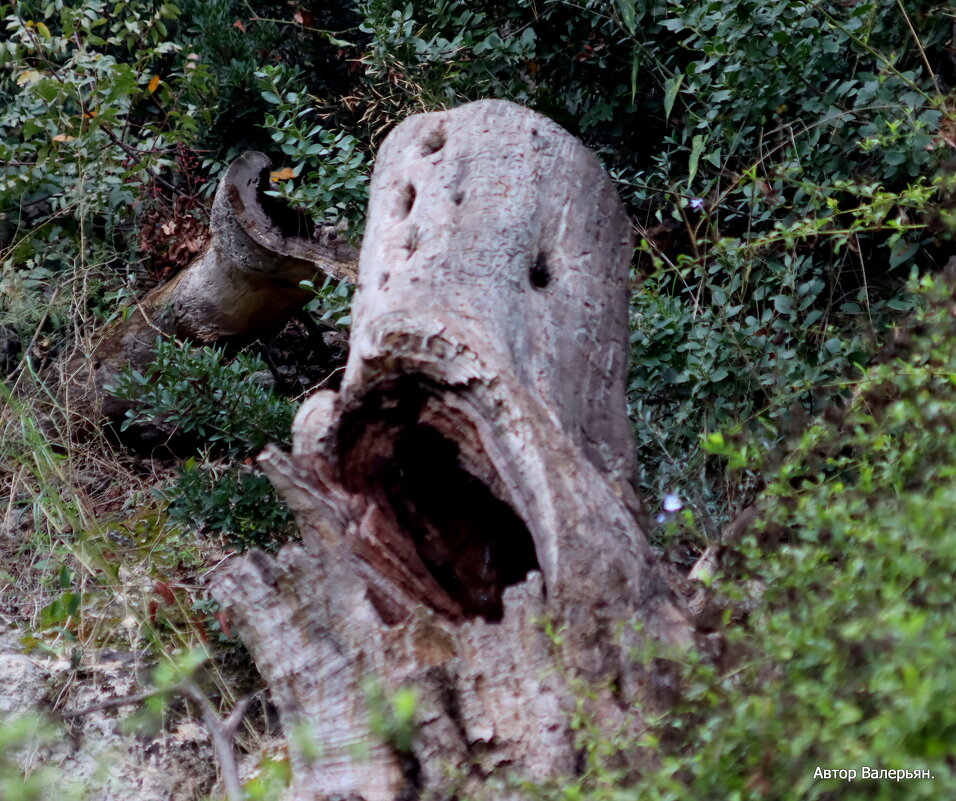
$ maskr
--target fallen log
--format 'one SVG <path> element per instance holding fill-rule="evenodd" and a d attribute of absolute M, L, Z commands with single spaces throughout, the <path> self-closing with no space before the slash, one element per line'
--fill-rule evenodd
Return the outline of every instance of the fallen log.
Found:
<path fill-rule="evenodd" d="M 361 260 L 349 359 L 341 389 L 312 394 L 296 415 L 291 456 L 270 448 L 259 457 L 261 466 L 296 513 L 303 543 L 285 547 L 276 558 L 255 552 L 233 561 L 215 580 L 214 595 L 237 626 L 271 691 L 290 742 L 293 766 L 292 799 L 309 799 L 519 798 L 508 777 L 547 781 L 584 770 L 572 714 L 582 710 L 608 730 L 637 735 L 644 711 L 668 702 L 666 662 L 637 656 L 685 646 L 694 634 L 686 612 L 663 579 L 643 532 L 641 505 L 632 487 L 635 450 L 624 405 L 628 344 L 627 305 L 632 228 L 612 185 L 595 157 L 561 127 L 537 114 L 505 101 L 483 101 L 444 112 L 411 117 L 392 131 L 378 154 Z M 409 687 L 417 696 L 415 737 L 409 742 L 389 735 L 368 696 L 370 680 L 388 696 Z"/>
<path fill-rule="evenodd" d="M 311 292 L 300 288 L 300 281 L 314 279 L 317 273 L 355 282 L 357 273 L 357 252 L 334 227 L 316 228 L 308 217 L 267 194 L 271 159 L 259 152 L 246 152 L 232 163 L 219 184 L 211 212 L 209 242 L 204 252 L 177 276 L 148 293 L 125 319 L 106 328 L 90 355 L 78 354 L 67 366 L 68 381 L 63 386 L 64 405 L 73 415 L 93 423 L 122 420 L 130 404 L 106 391 L 124 368 L 140 369 L 153 358 L 157 336 L 173 336 L 198 342 L 246 342 L 276 331 L 313 296 Z"/>

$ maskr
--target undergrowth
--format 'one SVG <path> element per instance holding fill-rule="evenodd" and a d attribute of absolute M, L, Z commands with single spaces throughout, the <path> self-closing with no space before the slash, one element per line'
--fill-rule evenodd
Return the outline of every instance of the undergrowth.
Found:
<path fill-rule="evenodd" d="M 219 545 L 196 539 L 193 524 L 177 524 L 156 490 L 168 483 L 170 470 L 160 464 L 146 465 L 101 437 L 79 440 L 69 435 L 70 417 L 63 408 L 45 408 L 42 419 L 29 404 L 45 391 L 22 374 L 15 385 L 16 394 L 3 390 L 0 417 L 0 493 L 5 497 L 0 555 L 4 565 L 0 580 L 0 614 L 6 650 L 15 639 L 19 650 L 69 666 L 53 684 L 58 704 L 68 704 L 87 674 L 106 653 L 129 654 L 131 674 L 148 677 L 165 664 L 179 676 L 188 654 L 194 681 L 212 702 L 230 710 L 245 682 L 232 635 L 208 593 L 204 576 L 225 557 Z M 41 755 L 64 738 L 60 727 L 30 715 L 20 721 L 0 720 L 0 737 L 10 746 L 0 761 L 0 782 L 5 798 L 37 799 L 67 797 L 66 779 L 52 764 L 22 777 L 23 753 Z M 179 691 L 172 688 L 157 694 L 144 736 L 154 736 L 167 704 Z M 254 749 L 261 736 L 251 722 L 240 732 L 239 741 Z M 70 790 L 79 799 L 96 788 L 87 782 Z M 196 670 L 196 654 L 204 666 Z"/>
<path fill-rule="evenodd" d="M 223 349 L 159 339 L 154 360 L 140 370 L 124 369 L 115 385 L 106 390 L 132 404 L 121 429 L 146 425 L 171 432 L 169 436 L 201 444 L 200 458 L 190 457 L 177 468 L 177 478 L 171 485 L 160 490 L 158 495 L 167 502 L 170 523 L 216 532 L 242 548 L 254 545 L 274 549 L 294 531 L 290 512 L 276 496 L 268 480 L 248 462 L 269 443 L 289 445 L 293 404 L 270 389 L 271 378 L 262 359 L 242 353 L 228 359 Z"/>

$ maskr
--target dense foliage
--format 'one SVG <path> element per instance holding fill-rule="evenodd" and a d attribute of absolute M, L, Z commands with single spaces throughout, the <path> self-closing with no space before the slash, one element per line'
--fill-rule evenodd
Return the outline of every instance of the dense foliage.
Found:
<path fill-rule="evenodd" d="M 554 118 L 596 151 L 615 181 L 642 241 L 635 255 L 629 400 L 648 506 L 673 499 L 655 536 L 677 562 L 693 560 L 739 510 L 758 498 L 765 523 L 729 549 L 726 573 L 713 577 L 711 591 L 726 612 L 714 625 L 728 641 L 723 661 L 688 658 L 678 706 L 649 730 L 645 744 L 660 757 L 640 785 L 647 798 L 949 798 L 954 780 L 947 749 L 956 725 L 945 698 L 953 680 L 952 481 L 956 408 L 951 298 L 927 276 L 943 267 L 953 250 L 956 62 L 952 8 L 926 0 L 596 0 L 505 3 L 494 0 L 371 0 L 286 3 L 21 0 L 0 7 L 0 364 L 4 372 L 0 475 L 30 534 L 21 549 L 47 549 L 35 572 L 47 615 L 36 626 L 74 648 L 110 588 L 93 584 L 142 571 L 161 582 L 197 561 L 195 531 L 213 531 L 234 544 L 272 546 L 288 534 L 288 516 L 249 459 L 267 441 L 285 441 L 295 404 L 247 377 L 266 368 L 252 357 L 166 342 L 144 374 L 128 374 L 115 391 L 135 403 L 130 422 L 160 424 L 210 445 L 163 477 L 148 477 L 121 499 L 96 472 L 103 459 L 74 442 L 54 389 L 58 354 L 89 350 L 93 332 L 124 315 L 147 288 L 185 266 L 202 247 L 211 191 L 229 160 L 249 147 L 267 151 L 275 160 L 274 191 L 326 222 L 344 221 L 353 240 L 361 239 L 369 172 L 382 137 L 405 116 L 487 97 L 511 98 Z M 612 756 L 625 745 L 585 725 L 581 742 L 592 768 L 578 784 L 528 789 L 550 798 L 636 798 Z M 210 601 L 181 592 L 160 636 L 155 607 L 138 610 L 154 649 L 184 650 L 206 636 L 190 617 Z M 820 781 L 814 769 L 862 767 L 929 769 L 936 779 L 913 783 Z M 313 285 L 323 317 L 346 328 L 351 288 L 327 280 Z"/>
<path fill-rule="evenodd" d="M 190 457 L 177 469 L 177 480 L 160 494 L 169 503 L 169 524 L 191 526 L 218 532 L 243 547 L 251 545 L 274 548 L 290 534 L 291 514 L 278 500 L 268 480 L 245 463 L 269 443 L 289 445 L 293 405 L 272 390 L 271 378 L 262 359 L 240 354 L 229 360 L 221 348 L 193 346 L 159 339 L 154 360 L 141 372 L 127 368 L 110 392 L 133 403 L 121 428 L 125 429 L 144 424 L 169 432 L 170 439 L 203 444 L 202 460 Z"/>

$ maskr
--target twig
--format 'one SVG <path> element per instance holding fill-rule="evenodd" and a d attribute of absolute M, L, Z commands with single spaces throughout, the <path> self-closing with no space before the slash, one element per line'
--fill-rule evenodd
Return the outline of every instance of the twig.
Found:
<path fill-rule="evenodd" d="M 200 706 L 204 725 L 211 737 L 222 775 L 224 788 L 228 801 L 244 801 L 244 796 L 236 762 L 234 742 L 235 735 L 243 719 L 251 698 L 246 697 L 237 701 L 228 717 L 224 720 L 220 719 L 210 702 L 193 681 L 187 681 L 184 686 L 185 693 Z"/>
<path fill-rule="evenodd" d="M 340 31 L 331 31 L 310 26 L 304 24 L 293 20 L 287 20 L 257 16 L 248 2 L 245 7 L 254 15 L 247 19 L 250 22 L 264 22 L 293 27 L 320 34 L 324 36 L 331 44 L 331 39 L 338 39 L 339 35 L 345 35 L 357 30 L 357 26 L 344 29 Z M 354 46 L 351 42 L 349 46 Z"/>
<path fill-rule="evenodd" d="M 326 364 L 332 362 L 332 354 L 323 337 L 324 332 L 336 332 L 336 327 L 329 324 L 321 325 L 315 321 L 309 312 L 303 309 L 293 314 L 293 319 L 299 321 L 306 330 L 311 345 L 316 355 L 316 359 Z"/>
<path fill-rule="evenodd" d="M 140 151 L 121 140 L 108 126 L 100 124 L 100 128 L 114 144 L 121 148 L 125 153 L 137 163 L 141 165 L 143 160 Z M 188 196 L 186 192 L 172 184 L 157 174 L 149 172 L 149 175 L 159 184 L 175 194 Z"/>
<path fill-rule="evenodd" d="M 108 699 L 77 710 L 57 711 L 58 716 L 63 719 L 70 719 L 85 716 L 94 712 L 108 709 L 137 704 L 156 696 L 173 693 L 183 689 L 182 685 L 177 685 L 171 688 L 154 689 L 131 695 L 117 698 Z"/>
<path fill-rule="evenodd" d="M 285 395 L 291 394 L 292 390 L 292 386 L 280 372 L 276 363 L 269 352 L 268 345 L 260 340 L 260 346 L 259 350 L 274 380 L 276 387 Z"/>
<path fill-rule="evenodd" d="M 937 94 L 941 94 L 941 89 L 936 74 L 933 70 L 921 41 L 901 0 L 896 0 L 897 4 L 908 27 L 926 69 L 928 75 L 934 87 Z"/>
<path fill-rule="evenodd" d="M 210 735 L 223 778 L 223 783 L 228 801 L 245 801 L 235 756 L 234 738 L 252 699 L 248 697 L 238 700 L 226 720 L 220 719 L 212 705 L 196 684 L 188 679 L 172 687 L 156 689 L 118 698 L 108 699 L 77 710 L 59 711 L 58 716 L 63 719 L 71 719 L 85 716 L 97 711 L 138 704 L 153 697 L 182 692 L 200 707 L 204 726 Z"/>

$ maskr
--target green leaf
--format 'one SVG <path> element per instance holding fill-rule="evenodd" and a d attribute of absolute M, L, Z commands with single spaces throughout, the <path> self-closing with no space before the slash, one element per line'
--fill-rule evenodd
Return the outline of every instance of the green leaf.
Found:
<path fill-rule="evenodd" d="M 719 430 L 703 437 L 702 442 L 702 446 L 706 452 L 717 455 L 720 455 L 726 452 L 727 444 L 723 435 Z"/>
<path fill-rule="evenodd" d="M 30 84 L 30 89 L 36 94 L 44 100 L 48 102 L 53 102 L 59 96 L 60 90 L 59 84 L 54 80 L 50 78 L 45 78 Z"/>
<path fill-rule="evenodd" d="M 396 720 L 402 724 L 406 724 L 410 723 L 414 720 L 417 701 L 415 693 L 413 689 L 405 687 L 398 690 L 395 695 L 393 701 L 393 707 Z"/>
<path fill-rule="evenodd" d="M 665 91 L 664 102 L 664 114 L 665 118 L 670 116 L 675 101 L 683 81 L 683 73 L 677 73 L 673 77 L 666 80 L 664 86 Z"/>
<path fill-rule="evenodd" d="M 634 4 L 634 0 L 616 0 L 616 4 L 625 27 L 632 36 L 636 34 L 637 17 Z"/>
<path fill-rule="evenodd" d="M 775 310 L 781 314 L 790 314 L 793 310 L 793 306 L 791 298 L 786 295 L 776 295 L 773 302 Z"/>
<path fill-rule="evenodd" d="M 692 184 L 698 170 L 699 161 L 705 145 L 705 139 L 704 135 L 698 134 L 693 137 L 691 150 L 688 167 L 688 188 Z"/>
<path fill-rule="evenodd" d="M 66 590 L 72 585 L 73 574 L 69 567 L 62 565 L 59 574 L 59 583 L 60 589 Z"/>
<path fill-rule="evenodd" d="M 635 101 L 637 90 L 637 80 L 640 66 L 640 62 L 638 50 L 637 51 L 636 47 L 632 55 L 631 84 L 631 103 Z"/>
<path fill-rule="evenodd" d="M 900 240 L 893 245 L 890 254 L 890 268 L 893 269 L 908 261 L 916 254 L 919 249 L 918 243 L 910 243 Z"/>
<path fill-rule="evenodd" d="M 888 300 L 886 306 L 895 311 L 906 312 L 912 311 L 915 307 L 915 301 L 898 298 Z"/>

